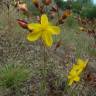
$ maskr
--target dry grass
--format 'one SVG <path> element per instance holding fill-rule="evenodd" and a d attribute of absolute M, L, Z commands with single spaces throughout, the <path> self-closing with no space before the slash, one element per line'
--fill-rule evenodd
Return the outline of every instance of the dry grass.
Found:
<path fill-rule="evenodd" d="M 76 57 L 78 57 L 89 58 L 90 60 L 88 67 L 91 72 L 96 72 L 96 66 L 95 68 L 96 61 L 96 57 L 95 59 L 96 54 L 96 50 L 91 52 L 91 56 L 89 50 L 91 50 L 90 47 L 93 41 L 93 39 L 88 37 L 85 33 L 75 34 L 79 32 L 78 27 L 78 25 L 71 26 L 70 29 L 67 25 L 67 23 L 64 24 L 66 25 L 62 25 L 62 35 L 58 38 L 62 38 L 62 45 L 56 50 L 58 51 L 54 51 L 54 44 L 53 47 L 50 49 L 46 49 L 46 55 L 45 55 L 47 60 L 46 61 L 46 78 L 45 76 L 46 90 L 47 96 L 96 96 L 96 92 L 94 87 L 88 85 L 84 85 L 84 89 L 82 82 L 77 86 L 77 85 L 70 89 L 69 87 L 70 93 L 71 91 L 73 95 L 72 95 L 64 90 L 66 86 L 66 80 L 68 79 L 64 78 L 67 76 L 69 67 L 66 66 L 66 63 L 69 63 L 71 67 L 72 66 L 72 62 L 75 62 Z M 44 61 L 44 51 L 41 43 L 40 42 L 40 41 L 33 43 L 29 42 L 25 39 L 27 32 L 26 34 L 27 31 L 20 28 L 17 23 L 16 20 L 20 15 L 19 13 L 16 13 L 16 10 L 12 8 L 11 8 L 9 12 L 10 13 L 8 16 L 8 11 L 4 6 L 3 10 L 4 11 L 0 10 L 1 14 L 0 15 L 0 65 L 1 67 L 7 64 L 23 64 L 30 67 L 32 70 L 32 78 L 26 82 L 22 88 L 20 90 L 20 96 L 43 96 L 39 93 L 41 93 L 42 87 L 42 69 Z M 0 94 L 0 96 L 2 96 L 5 94 Z M 85 84 L 84 81 L 83 82 Z M 82 89 L 83 87 L 83 91 Z M 90 90 L 91 88 L 91 92 Z"/>

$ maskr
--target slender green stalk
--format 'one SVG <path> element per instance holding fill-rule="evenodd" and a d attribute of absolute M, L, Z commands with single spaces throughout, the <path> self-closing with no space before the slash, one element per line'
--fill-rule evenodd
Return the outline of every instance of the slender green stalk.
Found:
<path fill-rule="evenodd" d="M 40 84 L 40 96 L 46 96 L 46 48 L 43 44 L 41 45 L 43 50 L 43 55 L 42 53 L 43 57 L 43 63 L 41 67 L 43 68 L 41 68 L 41 72 L 42 78 Z"/>
<path fill-rule="evenodd" d="M 47 47 L 43 46 L 44 53 L 42 54 L 44 54 L 44 58 L 42 59 L 44 59 L 43 68 L 43 86 L 44 90 L 43 88 L 44 91 L 42 95 L 42 96 L 46 96 L 46 48 Z"/>

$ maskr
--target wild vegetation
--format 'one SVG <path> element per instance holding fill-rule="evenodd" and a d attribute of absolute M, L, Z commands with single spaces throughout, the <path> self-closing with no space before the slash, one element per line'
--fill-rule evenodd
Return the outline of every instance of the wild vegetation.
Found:
<path fill-rule="evenodd" d="M 92 0 L 69 0 L 65 1 L 61 0 L 0 0 L 0 96 L 96 96 L 96 65 L 95 67 L 96 61 L 96 6 L 92 2 Z"/>

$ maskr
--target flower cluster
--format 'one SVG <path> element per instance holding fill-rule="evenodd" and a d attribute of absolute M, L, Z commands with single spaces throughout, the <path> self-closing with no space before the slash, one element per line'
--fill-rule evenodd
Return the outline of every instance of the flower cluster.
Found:
<path fill-rule="evenodd" d="M 75 82 L 81 81 L 80 80 L 80 76 L 82 72 L 85 68 L 88 62 L 88 60 L 86 60 L 78 59 L 76 65 L 75 63 L 69 73 L 68 77 L 69 83 L 67 84 L 71 85 Z"/>

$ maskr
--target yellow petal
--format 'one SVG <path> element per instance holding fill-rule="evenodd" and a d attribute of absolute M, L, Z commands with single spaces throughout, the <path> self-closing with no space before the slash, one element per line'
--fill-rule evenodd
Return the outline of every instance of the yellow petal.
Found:
<path fill-rule="evenodd" d="M 43 32 L 42 38 L 46 46 L 51 47 L 53 42 L 51 34 L 48 32 Z"/>
<path fill-rule="evenodd" d="M 35 33 L 37 32 L 31 32 L 33 33 L 29 33 L 27 36 L 27 40 L 30 41 L 34 41 L 40 38 L 41 34 L 41 32 Z"/>
<path fill-rule="evenodd" d="M 84 61 L 82 59 L 78 59 L 77 62 L 77 64 L 84 64 Z"/>
<path fill-rule="evenodd" d="M 57 26 L 50 26 L 46 29 L 49 31 L 54 35 L 56 35 L 60 34 L 60 28 Z"/>
<path fill-rule="evenodd" d="M 79 69 L 77 64 L 73 64 L 72 70 L 76 70 L 75 71 Z"/>
<path fill-rule="evenodd" d="M 41 27 L 41 24 L 35 23 L 36 24 L 32 23 L 27 25 L 29 30 L 34 30 L 32 31 L 36 32 L 40 31 Z"/>
<path fill-rule="evenodd" d="M 48 19 L 47 15 L 43 14 L 41 17 L 41 24 L 44 25 L 48 25 Z"/>
<path fill-rule="evenodd" d="M 80 68 L 84 69 L 86 66 L 88 62 L 88 60 L 85 60 L 79 59 L 78 58 L 77 63 L 79 67 Z"/>
<path fill-rule="evenodd" d="M 74 79 L 74 81 L 80 81 L 80 77 L 78 76 L 77 75 Z"/>
<path fill-rule="evenodd" d="M 72 69 L 71 68 L 70 75 L 74 76 L 75 74 L 76 76 L 76 71 Z"/>
<path fill-rule="evenodd" d="M 81 67 L 77 72 L 78 76 L 79 75 L 82 73 L 83 69 Z"/>

